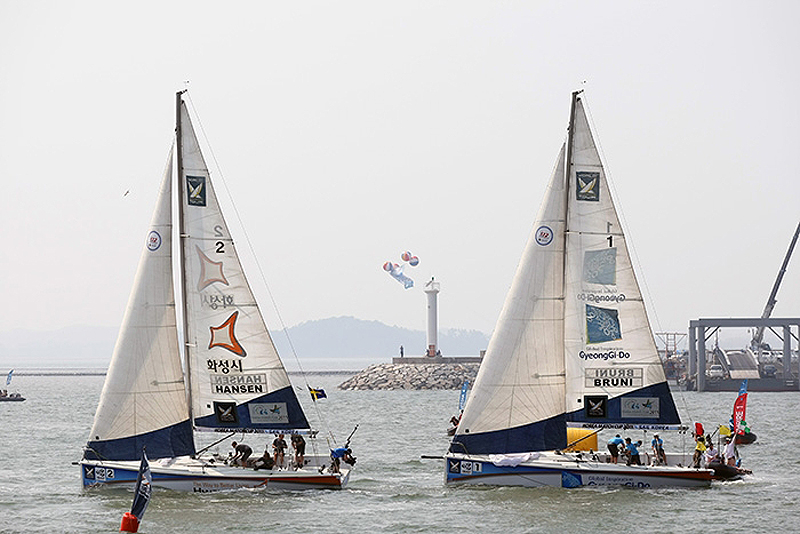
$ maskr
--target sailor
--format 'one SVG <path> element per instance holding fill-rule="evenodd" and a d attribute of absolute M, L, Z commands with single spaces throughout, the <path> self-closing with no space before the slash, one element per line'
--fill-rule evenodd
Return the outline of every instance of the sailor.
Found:
<path fill-rule="evenodd" d="M 332 458 L 331 472 L 337 473 L 340 472 L 340 463 L 342 460 L 349 465 L 354 465 L 356 460 L 352 455 L 352 450 L 348 447 L 339 447 L 331 450 L 331 460 Z"/>
<path fill-rule="evenodd" d="M 298 433 L 294 433 L 291 437 L 291 441 L 295 454 L 295 466 L 299 468 L 303 467 L 304 463 L 305 448 L 306 444 L 305 439 Z"/>
<path fill-rule="evenodd" d="M 284 434 L 280 433 L 277 438 L 273 441 L 272 445 L 274 454 L 274 458 L 275 464 L 279 467 L 284 467 L 284 461 L 285 451 L 288 447 L 284 438 Z"/>
<path fill-rule="evenodd" d="M 705 454 L 705 460 L 706 466 L 714 462 L 719 462 L 718 451 L 715 447 L 713 441 L 709 438 L 707 441 L 707 446 Z"/>
<path fill-rule="evenodd" d="M 651 442 L 651 446 L 655 457 L 655 461 L 657 465 L 667 465 L 667 461 L 665 452 L 663 448 L 663 441 L 656 432 Z"/>
<path fill-rule="evenodd" d="M 616 436 L 608 441 L 607 447 L 611 456 L 611 463 L 618 464 L 619 448 L 624 445 L 624 440 L 617 433 Z"/>
<path fill-rule="evenodd" d="M 629 437 L 624 439 L 626 443 L 625 447 L 628 453 L 628 458 L 627 465 L 642 465 L 640 459 L 640 455 L 637 447 L 641 445 L 641 441 L 637 441 L 636 443 L 632 443 L 631 438 Z"/>
<path fill-rule="evenodd" d="M 725 437 L 725 444 L 724 454 L 727 465 L 736 467 L 736 459 L 735 444 L 731 437 Z"/>
<path fill-rule="evenodd" d="M 700 468 L 703 457 L 706 450 L 705 441 L 703 435 L 698 435 L 696 438 L 696 446 L 694 451 L 693 460 L 693 467 Z"/>
<path fill-rule="evenodd" d="M 245 466 L 248 458 L 252 453 L 252 448 L 245 444 L 239 444 L 234 440 L 231 445 L 234 449 L 235 453 L 231 460 L 232 465 L 237 465 Z"/>

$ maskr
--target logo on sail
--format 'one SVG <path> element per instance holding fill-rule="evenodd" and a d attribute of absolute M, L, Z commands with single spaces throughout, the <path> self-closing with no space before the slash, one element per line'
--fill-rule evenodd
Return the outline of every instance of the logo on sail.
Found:
<path fill-rule="evenodd" d="M 622 338 L 617 310 L 602 308 L 586 304 L 585 307 L 587 339 L 587 343 L 592 344 L 618 340 Z"/>
<path fill-rule="evenodd" d="M 584 402 L 585 416 L 588 418 L 606 418 L 608 405 L 607 406 L 608 396 L 588 396 L 588 395 L 584 397 Z"/>
<path fill-rule="evenodd" d="M 577 183 L 576 192 L 578 201 L 599 201 L 599 192 L 600 172 L 580 172 L 576 172 Z"/>
<path fill-rule="evenodd" d="M 623 397 L 621 400 L 621 417 L 626 418 L 660 418 L 660 406 L 658 397 L 639 398 L 633 397 Z"/>
<path fill-rule="evenodd" d="M 211 338 L 208 349 L 215 347 L 221 347 L 226 349 L 241 357 L 246 357 L 246 352 L 236 338 L 234 330 L 239 311 L 235 311 L 220 327 L 210 327 Z"/>
<path fill-rule="evenodd" d="M 586 251 L 584 255 L 583 276 L 585 282 L 596 284 L 609 285 L 616 285 L 616 248 L 605 248 L 600 250 Z"/>
<path fill-rule="evenodd" d="M 203 176 L 192 176 L 186 175 L 187 191 L 187 199 L 189 205 L 193 206 L 206 207 L 206 178 Z"/>
<path fill-rule="evenodd" d="M 196 250 L 200 261 L 201 271 L 197 286 L 199 292 L 217 281 L 225 285 L 229 285 L 229 284 L 223 273 L 223 261 L 216 262 L 207 257 L 200 248 L 196 244 Z"/>
<path fill-rule="evenodd" d="M 214 411 L 218 423 L 230 425 L 238 425 L 238 415 L 236 409 L 236 402 L 222 402 L 214 401 Z"/>
<path fill-rule="evenodd" d="M 537 229 L 535 238 L 537 243 L 542 246 L 547 246 L 552 242 L 553 238 L 553 231 L 548 226 L 544 225 Z"/>
<path fill-rule="evenodd" d="M 289 424 L 289 419 L 288 412 L 286 403 L 249 403 L 248 406 L 250 417 L 252 423 L 269 424 Z"/>
<path fill-rule="evenodd" d="M 155 251 L 159 249 L 162 243 L 162 238 L 157 231 L 154 230 L 149 233 L 147 240 L 147 247 L 151 252 Z"/>

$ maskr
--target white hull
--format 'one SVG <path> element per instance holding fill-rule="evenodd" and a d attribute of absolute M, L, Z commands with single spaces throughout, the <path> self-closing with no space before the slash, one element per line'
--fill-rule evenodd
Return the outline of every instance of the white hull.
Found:
<path fill-rule="evenodd" d="M 302 469 L 282 468 L 255 470 L 251 468 L 229 467 L 220 462 L 209 463 L 208 458 L 196 460 L 187 457 L 152 461 L 150 465 L 153 486 L 179 491 L 196 492 L 208 492 L 232 490 L 243 488 L 263 488 L 296 490 L 317 489 L 343 489 L 348 481 L 351 467 L 343 463 L 340 473 L 331 473 L 328 467 L 330 458 L 323 456 L 306 456 L 307 463 Z M 82 460 L 81 464 L 83 487 L 88 488 L 114 486 L 134 486 L 139 468 L 139 461 L 104 461 Z"/>
<path fill-rule="evenodd" d="M 448 485 L 479 485 L 541 487 L 622 486 L 646 489 L 664 487 L 706 487 L 710 485 L 713 474 L 713 470 L 666 466 L 628 466 L 623 463 L 614 464 L 591 460 L 586 454 L 580 459 L 574 454 L 560 455 L 549 453 L 531 453 L 529 459 L 504 466 L 495 455 L 477 455 L 449 454 L 445 456 L 445 480 Z"/>

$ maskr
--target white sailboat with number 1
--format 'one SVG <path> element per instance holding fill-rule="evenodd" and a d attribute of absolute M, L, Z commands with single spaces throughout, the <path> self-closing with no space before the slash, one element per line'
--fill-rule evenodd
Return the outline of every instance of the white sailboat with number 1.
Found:
<path fill-rule="evenodd" d="M 621 485 L 646 488 L 665 486 L 706 486 L 710 484 L 713 471 L 674 466 L 629 465 L 606 462 L 605 454 L 567 454 L 567 427 L 664 430 L 680 428 L 680 420 L 662 368 L 628 250 L 579 91 L 573 94 L 568 137 L 560 152 L 549 186 L 454 438 L 445 457 L 446 484 L 471 484 L 575 487 L 589 485 Z"/>
<path fill-rule="evenodd" d="M 176 161 L 179 204 L 177 223 L 182 289 L 177 298 L 173 282 L 172 156 L 161 185 L 161 190 L 92 428 L 80 465 L 84 487 L 135 483 L 144 448 L 150 460 L 153 486 L 199 492 L 263 486 L 293 489 L 320 488 L 342 489 L 348 482 L 351 464 L 332 465 L 330 450 L 336 445 L 329 441 L 318 454 L 315 437 L 273 343 L 245 275 L 220 207 L 181 92 L 177 94 Z M 257 437 L 272 433 L 299 434 L 308 438 L 309 449 L 301 466 L 258 470 L 230 465 L 221 455 L 196 450 L 194 430 L 224 433 L 224 438 L 247 433 L 258 457 Z M 176 315 L 176 299 L 184 313 Z M 186 339 L 184 350 L 179 346 L 179 338 Z M 180 325 L 176 317 L 186 317 Z"/>

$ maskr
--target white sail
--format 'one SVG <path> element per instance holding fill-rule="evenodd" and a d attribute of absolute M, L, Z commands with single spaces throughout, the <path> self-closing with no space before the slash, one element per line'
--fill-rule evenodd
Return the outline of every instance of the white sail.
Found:
<path fill-rule="evenodd" d="M 571 421 L 589 425 L 593 423 L 603 426 L 615 423 L 641 426 L 649 424 L 660 426 L 679 422 L 648 320 L 641 292 L 634 273 L 627 245 L 610 192 L 604 169 L 588 123 L 582 99 L 577 98 L 574 113 L 571 161 L 569 177 L 565 299 L 565 314 L 567 386 L 567 410 Z"/>
<path fill-rule="evenodd" d="M 562 146 L 547 192 L 506 299 L 504 306 L 458 427 L 457 440 L 467 440 L 469 453 L 484 450 L 511 452 L 548 449 L 551 442 L 561 443 L 566 438 L 564 392 L 565 384 L 563 350 L 563 271 L 565 210 L 564 175 L 564 146 Z M 532 422 L 556 421 L 549 432 L 539 431 Z M 549 441 L 534 446 L 535 441 L 546 436 Z M 478 443 L 473 437 L 480 436 Z"/>
<path fill-rule="evenodd" d="M 145 445 L 151 458 L 158 458 L 194 454 L 194 446 L 187 404 L 178 342 L 173 288 L 171 244 L 171 177 L 172 163 L 167 168 L 133 286 L 96 413 L 85 457 L 104 460 L 139 460 Z"/>
<path fill-rule="evenodd" d="M 502 454 L 559 449 L 566 446 L 566 426 L 632 426 L 662 428 L 680 423 L 663 371 L 599 154 L 592 136 L 581 99 L 576 94 L 572 112 L 566 164 L 563 146 L 543 203 L 494 332 L 451 447 L 451 452 L 474 454 Z"/>
<path fill-rule="evenodd" d="M 184 249 L 188 366 L 191 372 L 191 393 L 194 424 L 200 429 L 230 430 L 245 429 L 255 430 L 305 429 L 309 426 L 275 348 L 245 275 L 222 213 L 185 104 L 181 103 L 182 163 L 179 179 L 183 192 L 182 200 L 184 217 L 182 242 Z"/>

